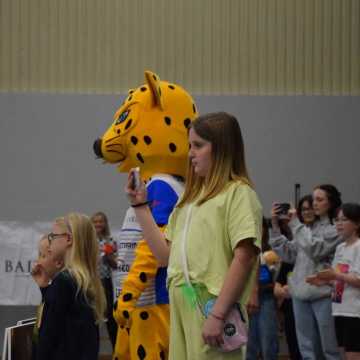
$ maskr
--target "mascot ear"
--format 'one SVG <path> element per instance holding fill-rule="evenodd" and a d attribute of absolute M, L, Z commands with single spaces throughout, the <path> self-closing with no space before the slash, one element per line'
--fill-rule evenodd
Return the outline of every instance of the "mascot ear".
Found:
<path fill-rule="evenodd" d="M 145 76 L 146 82 L 148 85 L 153 96 L 154 103 L 162 110 L 164 109 L 163 102 L 162 94 L 160 86 L 160 80 L 159 76 L 154 73 L 150 71 L 145 71 Z"/>

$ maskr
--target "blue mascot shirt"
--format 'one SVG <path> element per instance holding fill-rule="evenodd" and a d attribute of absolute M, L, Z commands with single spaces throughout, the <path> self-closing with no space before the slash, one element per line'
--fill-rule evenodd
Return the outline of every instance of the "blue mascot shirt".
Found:
<path fill-rule="evenodd" d="M 167 225 L 169 217 L 177 202 L 179 197 L 179 182 L 175 177 L 168 176 L 159 176 L 159 178 L 154 177 L 147 186 L 148 199 L 153 216 L 158 226 Z M 158 268 L 155 280 L 156 300 L 156 304 L 168 304 L 169 300 L 168 293 L 166 288 L 167 268 L 165 267 Z"/>

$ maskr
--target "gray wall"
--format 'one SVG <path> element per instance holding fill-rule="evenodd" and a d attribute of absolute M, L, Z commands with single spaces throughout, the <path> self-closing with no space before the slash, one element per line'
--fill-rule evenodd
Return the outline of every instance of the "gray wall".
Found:
<path fill-rule="evenodd" d="M 122 96 L 100 95 L 4 94 L 0 95 L 1 118 L 0 123 L 0 162 L 1 166 L 0 187 L 0 220 L 49 220 L 70 210 L 78 210 L 89 214 L 100 209 L 108 213 L 112 224 L 120 225 L 127 203 L 123 191 L 125 175 L 118 173 L 114 166 L 104 165 L 93 156 L 92 147 L 93 140 L 104 132 L 111 122 L 113 113 L 122 100 Z M 224 110 L 237 115 L 244 134 L 248 166 L 267 214 L 272 201 L 293 199 L 294 183 L 301 182 L 303 193 L 310 191 L 313 185 L 323 182 L 330 182 L 338 185 L 346 200 L 360 200 L 360 170 L 358 166 L 360 125 L 360 97 L 249 97 L 201 96 L 196 98 L 201 113 Z"/>

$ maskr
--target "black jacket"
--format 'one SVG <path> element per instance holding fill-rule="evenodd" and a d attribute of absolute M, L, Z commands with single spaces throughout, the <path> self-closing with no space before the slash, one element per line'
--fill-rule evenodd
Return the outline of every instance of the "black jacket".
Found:
<path fill-rule="evenodd" d="M 36 360 L 97 360 L 99 352 L 99 329 L 96 323 L 93 311 L 86 301 L 83 292 L 77 292 L 77 285 L 70 273 L 66 270 L 59 273 L 48 287 L 41 289 L 43 297 L 44 305 L 39 331 L 38 343 L 36 349 Z"/>

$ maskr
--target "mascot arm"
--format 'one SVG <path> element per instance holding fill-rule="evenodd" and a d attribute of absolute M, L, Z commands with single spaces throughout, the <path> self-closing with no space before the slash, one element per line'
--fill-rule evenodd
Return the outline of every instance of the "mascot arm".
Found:
<path fill-rule="evenodd" d="M 150 280 L 156 276 L 158 270 L 158 266 L 157 262 L 145 240 L 141 240 L 137 245 L 135 252 L 135 258 L 132 264 L 129 272 L 123 283 L 121 293 L 117 301 L 116 309 L 114 312 L 114 317 L 119 325 L 129 326 L 132 312 L 136 306 L 137 302 L 143 291 L 147 288 Z M 154 180 L 147 186 L 148 194 L 148 199 L 151 204 L 151 208 L 152 214 L 157 224 L 167 224 L 169 216 L 177 201 L 178 197 L 176 193 L 169 184 L 162 180 Z M 158 225 L 162 232 L 166 226 Z"/>

